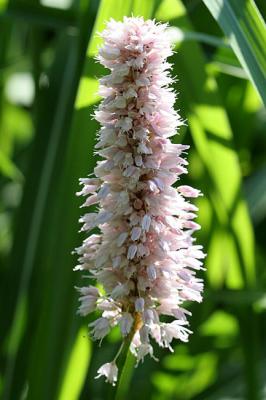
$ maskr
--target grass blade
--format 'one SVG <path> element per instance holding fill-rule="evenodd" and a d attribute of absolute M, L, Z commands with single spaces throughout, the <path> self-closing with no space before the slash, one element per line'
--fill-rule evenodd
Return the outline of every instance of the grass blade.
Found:
<path fill-rule="evenodd" d="M 236 55 L 247 74 L 255 86 L 266 106 L 266 94 L 265 90 L 266 80 L 266 28 L 262 17 L 253 0 L 203 0 L 211 13 L 216 20 L 227 37 Z"/>
<path fill-rule="evenodd" d="M 81 37 L 67 30 L 59 36 L 56 57 L 49 77 L 51 86 L 42 94 L 39 105 L 41 111 L 38 115 L 36 140 L 30 169 L 26 179 L 26 186 L 13 250 L 10 270 L 6 278 L 6 298 L 12 297 L 9 303 L 9 317 L 2 328 L 6 336 L 11 319 L 14 315 L 11 337 L 16 335 L 17 320 L 21 317 L 20 304 L 24 304 L 24 328 L 15 348 L 8 355 L 7 367 L 3 399 L 19 398 L 25 387 L 25 383 L 28 379 L 31 398 L 55 399 L 58 388 L 58 380 L 64 369 L 58 368 L 64 361 L 77 326 L 77 322 L 73 323 L 74 310 L 70 318 L 68 314 L 61 320 L 62 310 L 67 310 L 74 296 L 69 298 L 66 291 L 70 288 L 73 294 L 71 266 L 66 272 L 64 262 L 58 264 L 55 257 L 53 238 L 60 230 L 60 224 L 58 220 L 57 230 L 52 228 L 57 216 L 62 220 L 61 209 L 57 202 L 59 198 L 62 206 L 64 200 L 57 192 L 62 171 L 62 160 L 68 140 L 68 129 L 75 96 L 85 54 L 89 34 L 88 27 L 92 26 L 93 15 L 89 6 L 80 17 L 80 27 Z M 70 243 L 62 243 L 63 253 L 72 262 L 69 252 L 75 242 L 71 236 L 72 241 L 67 251 L 64 246 Z M 13 276 L 18 276 L 17 265 L 21 265 L 21 276 L 15 278 L 15 282 L 20 281 L 20 285 L 15 285 Z M 27 235 L 26 245 L 21 243 L 21 237 Z M 55 269 L 49 269 L 50 265 L 56 265 Z M 63 331 L 65 340 L 61 341 Z M 57 253 L 61 246 L 57 245 Z M 12 281 L 12 291 L 9 287 Z M 61 297 L 57 297 L 60 291 Z M 39 358 L 37 363 L 35 357 Z"/>

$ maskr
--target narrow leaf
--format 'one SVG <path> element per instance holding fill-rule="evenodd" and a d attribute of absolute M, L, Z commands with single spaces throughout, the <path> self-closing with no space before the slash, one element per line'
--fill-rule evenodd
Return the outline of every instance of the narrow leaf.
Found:
<path fill-rule="evenodd" d="M 265 105 L 266 103 L 266 93 L 265 89 L 266 83 L 266 27 L 262 17 L 259 12 L 258 8 L 253 0 L 203 0 L 208 9 L 216 20 L 227 37 L 236 55 L 247 74 L 255 86 Z"/>

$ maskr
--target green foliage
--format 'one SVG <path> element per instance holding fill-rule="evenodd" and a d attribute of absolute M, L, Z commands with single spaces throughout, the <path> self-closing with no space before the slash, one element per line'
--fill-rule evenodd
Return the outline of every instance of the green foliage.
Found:
<path fill-rule="evenodd" d="M 99 100 L 97 79 L 106 72 L 94 59 L 100 40 L 97 35 L 109 18 L 121 19 L 125 15 L 139 15 L 168 22 L 176 39 L 176 52 L 171 61 L 178 80 L 174 87 L 180 94 L 176 106 L 189 125 L 174 140 L 191 144 L 189 176 L 183 181 L 201 189 L 205 196 L 198 201 L 201 231 L 198 235 L 207 252 L 205 280 L 206 284 L 204 304 L 189 306 L 192 312 L 191 323 L 194 334 L 188 344 L 175 343 L 175 354 L 159 349 L 155 353 L 161 362 L 148 359 L 135 370 L 131 358 L 127 360 L 117 398 L 163 400 L 181 400 L 264 399 L 265 383 L 262 378 L 265 374 L 265 298 L 266 276 L 264 268 L 266 253 L 264 241 L 266 225 L 265 158 L 266 141 L 265 132 L 266 114 L 259 97 L 265 102 L 266 64 L 266 29 L 262 16 L 266 9 L 263 1 L 243 0 L 187 1 L 175 0 L 72 0 L 62 10 L 57 3 L 31 0 L 0 1 L 0 280 L 0 332 L 1 342 L 0 397 L 4 399 L 54 400 L 113 399 L 116 393 L 101 380 L 93 380 L 99 365 L 112 359 L 119 345 L 116 331 L 99 347 L 87 337 L 87 322 L 76 316 L 77 298 L 74 287 L 81 278 L 72 271 L 76 259 L 70 253 L 81 241 L 78 224 L 80 202 L 74 197 L 78 187 L 78 178 L 92 172 L 96 160 L 93 151 L 98 126 L 91 116 Z M 30 98 L 30 85 L 25 88 L 26 97 L 17 97 L 10 84 L 14 77 L 27 76 L 26 82 L 34 86 L 34 102 Z"/>
<path fill-rule="evenodd" d="M 265 104 L 266 104 L 265 86 L 266 82 L 266 35 L 265 24 L 253 0 L 203 0 L 204 2 L 227 36 L 233 49 L 241 64 L 254 84 Z"/>

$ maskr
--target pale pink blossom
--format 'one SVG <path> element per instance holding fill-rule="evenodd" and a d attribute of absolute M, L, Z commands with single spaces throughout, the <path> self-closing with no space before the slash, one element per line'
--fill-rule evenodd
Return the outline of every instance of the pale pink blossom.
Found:
<path fill-rule="evenodd" d="M 130 313 L 126 312 L 127 313 L 123 313 L 123 314 L 120 320 L 119 319 L 119 324 L 122 336 L 126 336 L 130 333 L 134 320 L 134 319 Z"/>
<path fill-rule="evenodd" d="M 81 305 L 78 312 L 84 316 L 96 309 L 102 316 L 89 325 L 93 339 L 102 340 L 114 326 L 119 325 L 122 336 L 132 338 L 131 350 L 139 362 L 148 354 L 154 358 L 151 337 L 160 346 L 169 348 L 172 352 L 171 342 L 175 338 L 187 343 L 190 332 L 187 317 L 191 313 L 182 306 L 186 300 L 200 302 L 203 288 L 202 280 L 196 277 L 196 271 L 204 268 L 201 261 L 204 257 L 201 246 L 194 244 L 193 233 L 201 227 L 195 221 L 197 207 L 189 202 L 188 197 L 196 198 L 200 195 L 199 191 L 186 185 L 173 186 L 187 170 L 188 163 L 184 155 L 189 146 L 171 143 L 170 138 L 175 135 L 182 121 L 174 108 L 175 94 L 169 86 L 172 82 L 169 72 L 171 65 L 165 60 L 173 54 L 166 25 L 141 18 L 125 17 L 122 22 L 110 20 L 102 34 L 104 43 L 99 52 L 98 61 L 110 70 L 110 74 L 101 78 L 99 92 L 103 99 L 95 113 L 95 118 L 101 126 L 95 148 L 101 158 L 94 170 L 94 176 L 79 180 L 83 188 L 78 194 L 85 197 L 84 208 L 98 204 L 98 210 L 90 211 L 80 218 L 82 229 L 88 236 L 76 251 L 79 257 L 78 270 L 87 271 L 91 279 L 100 284 L 104 291 L 93 290 L 91 286 L 79 289 Z M 114 385 L 117 378 L 117 365 L 113 362 L 103 365 L 98 371 L 98 377 L 103 375 Z M 161 322 L 160 315 L 167 315 L 170 322 Z"/>
<path fill-rule="evenodd" d="M 78 310 L 78 313 L 83 316 L 85 316 L 90 313 L 94 311 L 96 307 L 97 300 L 99 296 L 99 292 L 97 288 L 92 286 L 87 286 L 89 287 L 80 287 L 76 289 L 81 293 L 79 294 L 83 295 L 79 297 L 79 302 L 80 300 L 81 304 Z"/>
<path fill-rule="evenodd" d="M 101 376 L 105 376 L 106 378 L 106 382 L 110 382 L 114 387 L 117 381 L 118 371 L 118 369 L 115 363 L 116 362 L 110 362 L 112 363 L 106 363 L 99 368 L 97 372 L 99 374 L 94 378 L 97 379 L 101 377 Z"/>

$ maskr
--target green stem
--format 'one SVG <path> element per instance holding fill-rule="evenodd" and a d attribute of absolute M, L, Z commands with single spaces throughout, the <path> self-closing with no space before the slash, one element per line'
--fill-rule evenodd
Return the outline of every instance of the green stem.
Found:
<path fill-rule="evenodd" d="M 118 366 L 119 372 L 117 388 L 115 398 L 115 400 L 124 400 L 126 397 L 127 393 L 133 373 L 134 366 L 135 362 L 135 358 L 130 351 L 130 344 L 132 339 L 132 335 L 129 336 L 129 337 L 125 339 L 124 345 L 120 355 L 119 358 Z"/>

